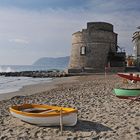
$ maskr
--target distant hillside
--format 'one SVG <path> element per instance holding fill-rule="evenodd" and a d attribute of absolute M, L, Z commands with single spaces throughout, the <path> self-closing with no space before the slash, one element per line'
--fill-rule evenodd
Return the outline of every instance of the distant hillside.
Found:
<path fill-rule="evenodd" d="M 69 60 L 69 56 L 65 56 L 67 57 L 60 57 L 56 58 L 46 57 L 41 58 L 34 62 L 33 65 L 41 66 L 44 65 L 48 67 L 48 69 L 64 69 L 68 67 Z"/>

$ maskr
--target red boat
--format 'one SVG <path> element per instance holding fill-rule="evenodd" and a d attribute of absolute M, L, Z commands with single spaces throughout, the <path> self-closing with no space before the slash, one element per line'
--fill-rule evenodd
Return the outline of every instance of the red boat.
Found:
<path fill-rule="evenodd" d="M 117 75 L 123 78 L 133 81 L 140 81 L 140 79 L 139 74 L 135 74 L 131 73 L 130 74 L 122 73 L 118 73 Z"/>

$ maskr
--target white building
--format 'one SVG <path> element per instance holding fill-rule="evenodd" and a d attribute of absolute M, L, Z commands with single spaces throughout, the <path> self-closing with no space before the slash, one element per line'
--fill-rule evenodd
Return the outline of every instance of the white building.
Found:
<path fill-rule="evenodd" d="M 136 60 L 136 63 L 137 67 L 140 67 L 140 31 L 136 31 L 133 35 L 132 39 L 133 38 L 132 42 L 133 40 L 134 46 L 133 48 L 134 52 L 134 56 Z"/>

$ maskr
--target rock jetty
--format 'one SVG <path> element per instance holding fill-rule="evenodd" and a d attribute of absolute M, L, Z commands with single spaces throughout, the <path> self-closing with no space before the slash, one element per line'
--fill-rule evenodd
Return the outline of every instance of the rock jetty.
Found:
<path fill-rule="evenodd" d="M 21 77 L 19 76 L 27 77 L 40 78 L 55 77 L 65 77 L 69 75 L 66 73 L 67 72 L 57 70 L 55 71 L 51 70 L 49 71 L 28 71 L 14 72 L 2 72 L 1 71 L 0 76 L 7 76 L 5 77 L 12 76 L 16 76 Z"/>

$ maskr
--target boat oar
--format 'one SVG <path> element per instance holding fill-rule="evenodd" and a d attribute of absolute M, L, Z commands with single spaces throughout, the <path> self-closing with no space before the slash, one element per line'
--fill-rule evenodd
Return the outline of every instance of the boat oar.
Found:
<path fill-rule="evenodd" d="M 59 110 L 54 109 L 51 109 L 44 111 L 38 114 L 43 114 L 52 112 L 57 111 Z"/>

